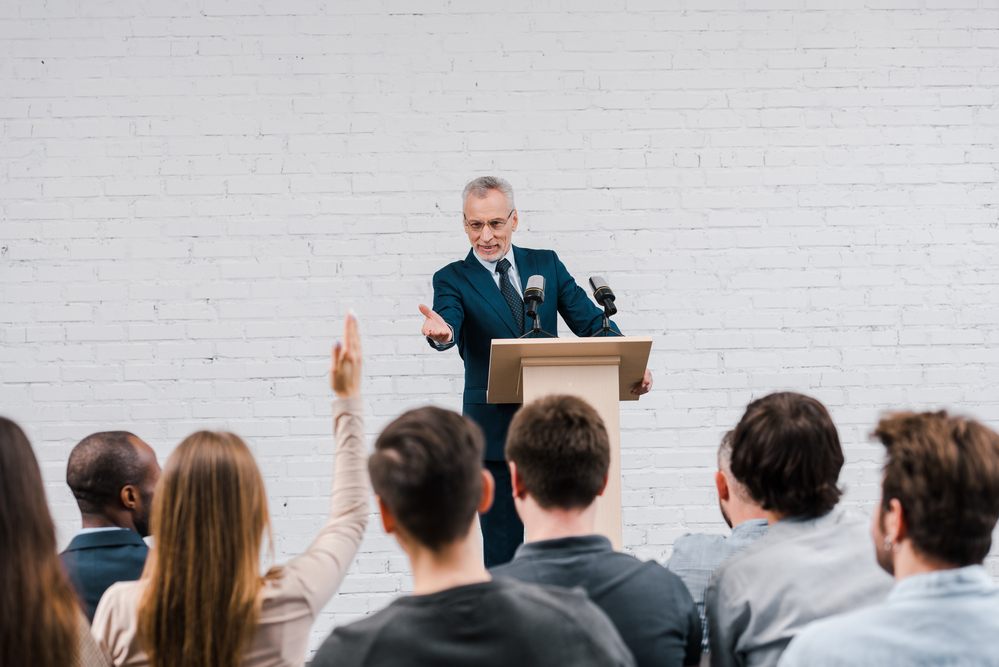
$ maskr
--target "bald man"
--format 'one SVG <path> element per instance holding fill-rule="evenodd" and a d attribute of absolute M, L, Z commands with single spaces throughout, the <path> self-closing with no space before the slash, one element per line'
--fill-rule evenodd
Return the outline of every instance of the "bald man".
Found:
<path fill-rule="evenodd" d="M 67 481 L 82 513 L 82 527 L 61 556 L 71 581 L 79 596 L 85 613 L 91 621 L 98 602 L 108 587 L 119 581 L 137 580 L 141 576 L 148 550 L 143 538 L 149 534 L 149 521 L 154 491 L 160 472 L 155 453 L 150 446 L 133 434 L 122 431 L 93 433 L 76 445 L 71 453 L 67 468 Z"/>

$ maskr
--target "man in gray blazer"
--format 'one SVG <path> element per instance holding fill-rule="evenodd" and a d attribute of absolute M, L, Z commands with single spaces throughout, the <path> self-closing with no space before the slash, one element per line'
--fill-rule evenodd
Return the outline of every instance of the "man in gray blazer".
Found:
<path fill-rule="evenodd" d="M 61 556 L 72 584 L 76 590 L 88 619 L 92 622 L 95 609 L 105 591 L 115 582 L 137 580 L 141 575 L 149 549 L 142 538 L 147 537 L 154 489 L 160 473 L 155 453 L 145 442 L 129 432 L 114 431 L 96 433 L 86 437 L 71 452 L 67 468 L 67 482 L 74 494 L 82 515 L 82 527 Z"/>
<path fill-rule="evenodd" d="M 845 458 L 830 414 L 818 400 L 798 393 L 775 393 L 750 403 L 732 437 L 731 472 L 764 511 L 770 526 L 767 534 L 723 563 L 714 573 L 707 591 L 706 610 L 710 632 L 711 664 L 716 667 L 775 666 L 787 644 L 810 622 L 881 602 L 891 588 L 892 578 L 877 564 L 867 519 L 852 516 L 837 505 L 841 492 L 836 483 Z"/>

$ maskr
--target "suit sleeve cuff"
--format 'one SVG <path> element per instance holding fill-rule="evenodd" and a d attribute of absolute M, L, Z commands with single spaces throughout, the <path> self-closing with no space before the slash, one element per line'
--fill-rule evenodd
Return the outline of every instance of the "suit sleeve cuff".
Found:
<path fill-rule="evenodd" d="M 440 351 L 447 350 L 455 344 L 455 339 L 453 327 L 449 323 L 448 326 L 451 332 L 451 340 L 445 343 L 439 343 L 428 337 L 426 338 L 431 347 L 435 349 Z"/>

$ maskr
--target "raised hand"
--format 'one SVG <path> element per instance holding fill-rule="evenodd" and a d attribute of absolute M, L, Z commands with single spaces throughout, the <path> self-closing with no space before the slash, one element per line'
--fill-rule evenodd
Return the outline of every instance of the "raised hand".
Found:
<path fill-rule="evenodd" d="M 450 327 L 447 324 L 434 310 L 420 303 L 419 310 L 426 318 L 422 328 L 421 333 L 438 343 L 445 343 L 450 342 L 452 336 Z"/>
<path fill-rule="evenodd" d="M 642 395 L 649 392 L 652 388 L 653 380 L 652 375 L 650 370 L 646 369 L 644 377 L 642 381 L 635 384 L 631 391 L 632 395 Z"/>
<path fill-rule="evenodd" d="M 343 340 L 336 342 L 332 350 L 331 367 L 331 386 L 340 399 L 360 396 L 362 373 L 362 360 L 360 339 L 356 317 L 352 311 L 348 311 L 345 323 Z"/>

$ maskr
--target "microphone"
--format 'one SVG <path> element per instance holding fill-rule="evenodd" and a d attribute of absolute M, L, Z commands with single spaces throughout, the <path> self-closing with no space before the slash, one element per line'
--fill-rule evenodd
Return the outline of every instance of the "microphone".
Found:
<path fill-rule="evenodd" d="M 538 316 L 537 311 L 538 307 L 544 302 L 545 294 L 545 278 L 540 275 L 533 275 L 528 280 L 526 289 L 524 291 L 523 297 L 525 305 L 525 310 L 527 315 L 537 321 Z"/>
<path fill-rule="evenodd" d="M 604 278 L 599 276 L 591 276 L 589 281 L 595 300 L 604 308 L 605 312 L 608 316 L 613 316 L 618 312 L 615 303 L 616 297 Z"/>

